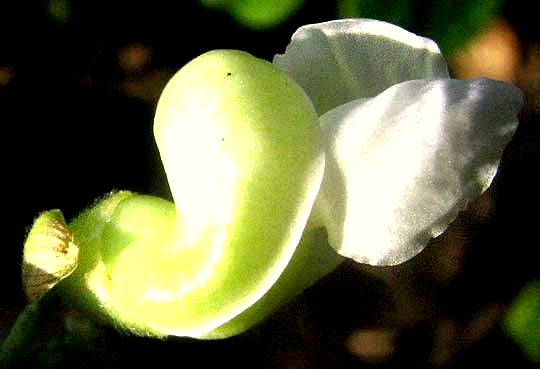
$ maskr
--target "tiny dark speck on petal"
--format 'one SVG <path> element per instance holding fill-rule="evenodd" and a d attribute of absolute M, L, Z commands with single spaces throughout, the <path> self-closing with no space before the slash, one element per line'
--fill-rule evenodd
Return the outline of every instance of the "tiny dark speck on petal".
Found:
<path fill-rule="evenodd" d="M 231 76 L 233 74 L 231 72 L 227 72 L 227 76 Z"/>

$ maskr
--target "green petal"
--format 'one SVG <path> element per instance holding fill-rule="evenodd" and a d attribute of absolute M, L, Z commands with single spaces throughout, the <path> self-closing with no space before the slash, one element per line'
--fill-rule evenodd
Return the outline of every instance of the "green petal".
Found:
<path fill-rule="evenodd" d="M 203 336 L 206 339 L 219 339 L 229 337 L 245 331 L 260 322 L 294 297 L 312 285 L 324 276 L 333 271 L 344 259 L 329 246 L 326 231 L 322 228 L 311 228 L 305 230 L 300 242 L 287 266 L 276 282 L 260 300 L 232 320 Z"/>
<path fill-rule="evenodd" d="M 322 180 L 324 160 L 318 117 L 303 90 L 284 73 L 267 62 L 240 51 L 218 50 L 204 54 L 182 68 L 165 87 L 157 108 L 154 130 L 173 196 L 177 214 L 171 213 L 171 207 L 157 204 L 155 200 L 140 197 L 128 199 L 118 206 L 103 235 L 105 264 L 110 281 L 110 303 L 119 318 L 137 329 L 138 325 L 147 326 L 160 333 L 181 336 L 200 336 L 225 323 L 251 306 L 269 290 L 288 264 L 300 240 Z"/>

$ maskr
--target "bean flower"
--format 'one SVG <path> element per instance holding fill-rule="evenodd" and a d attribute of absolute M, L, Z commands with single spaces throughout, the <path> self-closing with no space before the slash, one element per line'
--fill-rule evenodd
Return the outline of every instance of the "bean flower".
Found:
<path fill-rule="evenodd" d="M 224 338 L 244 332 L 339 265 L 346 258 L 374 265 L 397 265 L 419 254 L 431 238 L 440 235 L 466 204 L 487 189 L 496 174 L 502 152 L 515 131 L 523 97 L 517 88 L 499 81 L 484 79 L 467 81 L 450 79 L 444 58 L 434 42 L 387 23 L 361 18 L 303 26 L 294 35 L 284 54 L 275 56 L 273 64 L 235 50 L 218 50 L 206 53 L 184 66 L 166 86 L 157 106 L 154 131 L 174 201 L 123 191 L 110 194 L 67 224 L 58 212 L 44 213 L 36 224 L 49 227 L 42 231 L 32 229 L 27 242 L 23 271 L 29 291 L 36 297 L 42 284 L 51 289 L 53 284 L 36 282 L 36 269 L 54 276 L 59 282 L 55 287 L 62 297 L 105 321 L 136 334 L 159 336 L 174 335 L 209 339 Z M 54 239 L 55 263 L 44 261 L 41 239 Z M 68 266 L 58 267 L 59 243 L 69 250 Z"/>

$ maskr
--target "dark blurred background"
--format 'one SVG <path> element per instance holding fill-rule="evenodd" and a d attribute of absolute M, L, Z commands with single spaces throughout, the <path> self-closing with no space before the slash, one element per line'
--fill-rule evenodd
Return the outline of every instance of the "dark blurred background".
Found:
<path fill-rule="evenodd" d="M 361 16 L 388 20 L 438 41 L 456 78 L 492 77 L 516 84 L 525 92 L 526 102 L 520 117 L 520 128 L 506 151 L 496 183 L 419 256 L 395 268 L 379 268 L 347 263 L 291 303 L 264 324 L 240 336 L 225 341 L 205 342 L 174 338 L 164 341 L 133 337 L 91 324 L 82 313 L 62 307 L 50 317 L 50 327 L 30 350 L 27 365 L 37 367 L 124 368 L 135 364 L 198 368 L 222 365 L 251 368 L 395 368 L 410 364 L 417 368 L 461 368 L 467 365 L 533 367 L 531 359 L 502 325 L 523 286 L 540 278 L 536 259 L 539 198 L 536 181 L 539 160 L 540 72 L 540 39 L 537 15 L 530 2 L 517 0 L 467 1 L 405 0 L 383 1 L 361 0 L 315 1 L 200 0 L 136 2 L 125 1 L 45 0 L 41 1 L 4 1 L 0 6 L 0 117 L 2 145 L 3 226 L 5 237 L 0 246 L 0 339 L 4 338 L 17 315 L 25 307 L 20 278 L 21 249 L 27 230 L 41 210 L 61 208 L 68 220 L 99 197 L 116 188 L 169 197 L 169 192 L 152 134 L 153 111 L 162 88 L 175 71 L 202 52 L 218 48 L 242 49 L 267 60 L 284 51 L 294 31 L 301 25 L 344 17 Z"/>

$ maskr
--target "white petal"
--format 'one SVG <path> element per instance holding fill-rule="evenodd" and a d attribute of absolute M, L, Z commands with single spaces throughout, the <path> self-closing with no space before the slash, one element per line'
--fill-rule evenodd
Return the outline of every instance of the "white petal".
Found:
<path fill-rule="evenodd" d="M 469 81 L 442 79 L 429 81 L 408 81 L 392 87 L 369 101 L 356 101 L 334 109 L 320 118 L 327 141 L 326 167 L 321 191 L 315 205 L 316 216 L 328 229 L 330 243 L 340 254 L 354 259 L 359 262 L 377 265 L 393 265 L 406 261 L 421 251 L 430 238 L 438 236 L 470 199 L 478 195 L 489 186 L 496 172 L 502 152 L 517 127 L 517 114 L 521 106 L 521 92 L 513 86 L 487 79 Z"/>
<path fill-rule="evenodd" d="M 342 104 L 360 98 L 373 97 L 395 84 L 409 80 L 448 77 L 447 65 L 436 44 L 431 40 L 418 36 L 390 23 L 365 19 L 348 19 L 310 25 L 299 28 L 295 33 L 284 55 L 276 55 L 273 62 L 278 67 L 284 70 L 303 87 L 314 103 L 316 109 L 320 115 Z"/>

